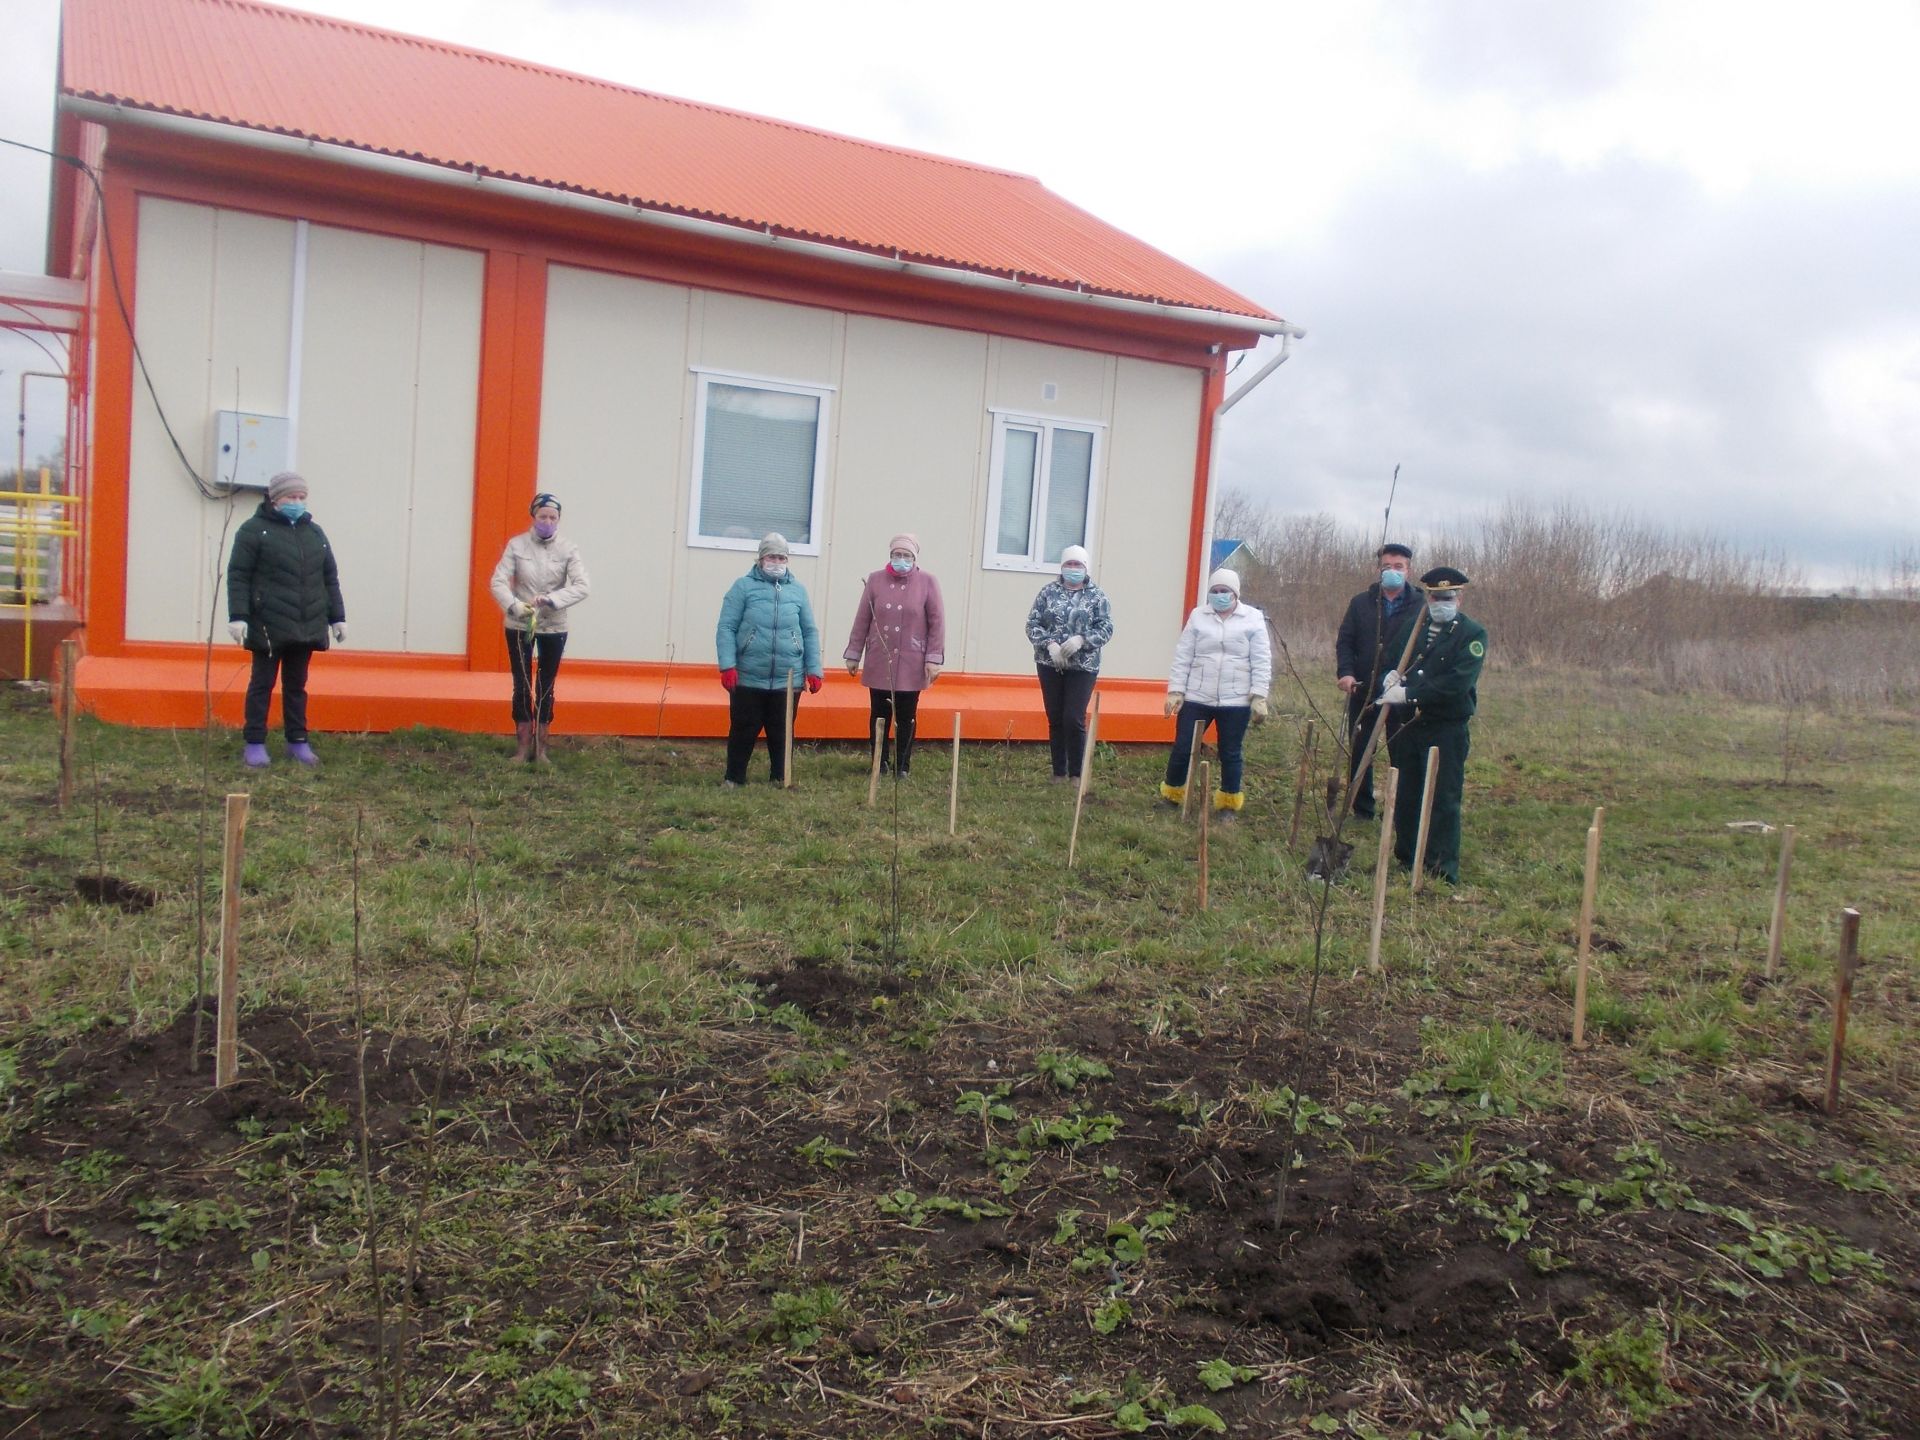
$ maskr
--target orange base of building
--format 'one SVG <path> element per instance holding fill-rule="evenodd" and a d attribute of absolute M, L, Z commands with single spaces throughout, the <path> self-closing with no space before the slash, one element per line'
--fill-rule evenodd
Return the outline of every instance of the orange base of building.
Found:
<path fill-rule="evenodd" d="M 511 733 L 509 675 L 455 668 L 458 663 L 337 650 L 316 657 L 309 679 L 309 723 L 316 732 L 387 732 L 421 726 L 476 733 Z M 712 667 L 566 662 L 560 674 L 553 732 L 560 735 L 724 737 L 728 726 L 728 699 Z M 206 652 L 194 647 L 153 646 L 144 653 L 82 657 L 75 680 L 82 710 L 114 724 L 195 729 L 206 715 Z M 950 736 L 956 710 L 966 741 L 1044 741 L 1048 734 L 1038 686 L 1034 676 L 947 674 L 926 692 L 919 710 L 919 734 L 928 741 Z M 1162 715 L 1164 682 L 1102 678 L 1098 688 L 1099 739 L 1116 742 L 1171 743 L 1174 723 Z M 798 740 L 859 740 L 868 736 L 868 691 L 838 669 L 816 697 L 802 694 L 795 734 Z M 243 652 L 224 645 L 214 650 L 210 689 L 217 723 L 240 726 L 250 663 Z"/>

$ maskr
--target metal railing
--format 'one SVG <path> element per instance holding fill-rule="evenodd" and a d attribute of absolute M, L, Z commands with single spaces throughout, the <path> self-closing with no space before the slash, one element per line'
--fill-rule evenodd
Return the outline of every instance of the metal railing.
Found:
<path fill-rule="evenodd" d="M 34 607 L 59 598 L 65 545 L 81 535 L 77 514 L 65 508 L 82 505 L 83 497 L 52 491 L 50 470 L 40 469 L 38 490 L 0 490 L 0 610 L 18 609 L 24 612 L 22 675 L 32 675 L 32 636 Z M 11 585 L 4 579 L 10 572 Z"/>

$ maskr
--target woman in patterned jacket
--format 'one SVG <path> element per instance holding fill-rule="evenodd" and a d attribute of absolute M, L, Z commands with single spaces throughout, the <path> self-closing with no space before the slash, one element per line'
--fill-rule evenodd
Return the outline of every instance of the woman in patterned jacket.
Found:
<path fill-rule="evenodd" d="M 1048 721 L 1053 782 L 1063 783 L 1080 777 L 1086 736 L 1086 715 L 1097 680 L 1101 651 L 1114 635 L 1108 599 L 1090 577 L 1090 556 L 1084 547 L 1068 546 L 1061 556 L 1059 577 L 1041 589 L 1028 615 L 1026 633 L 1034 648 L 1037 671 Z"/>

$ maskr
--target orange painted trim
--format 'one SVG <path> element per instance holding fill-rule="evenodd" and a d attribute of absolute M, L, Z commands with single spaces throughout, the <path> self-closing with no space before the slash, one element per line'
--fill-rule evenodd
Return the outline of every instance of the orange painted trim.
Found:
<path fill-rule="evenodd" d="M 111 173 L 104 177 L 105 212 L 100 218 L 100 240 L 90 269 L 98 273 L 95 286 L 96 354 L 93 382 L 93 436 L 89 479 L 86 613 L 89 651 L 98 656 L 118 654 L 125 644 L 131 436 L 136 377 L 131 335 L 124 317 L 136 313 L 137 195 L 128 180 Z M 115 274 L 119 283 L 119 302 L 115 298 Z M 112 263 L 108 262 L 106 246 L 111 242 Z"/>
<path fill-rule="evenodd" d="M 310 678 L 309 720 L 319 732 L 389 732 L 422 725 L 471 733 L 510 733 L 509 683 L 504 675 L 409 663 L 406 656 L 372 656 L 342 651 L 317 656 Z M 561 668 L 554 729 L 559 734 L 721 738 L 728 730 L 728 700 L 711 666 L 569 662 Z M 77 673 L 78 696 L 86 711 L 113 724 L 195 729 L 205 716 L 204 651 L 198 646 L 153 647 L 140 654 L 82 657 Z M 977 742 L 1044 741 L 1048 730 L 1038 685 L 1031 675 L 948 675 L 926 693 L 919 710 L 921 733 L 927 744 L 951 734 L 953 713 L 961 712 L 963 739 Z M 1171 743 L 1174 722 L 1163 716 L 1164 681 L 1101 679 L 1101 738 L 1117 743 Z M 870 735 L 868 690 L 851 679 L 835 675 L 817 696 L 801 696 L 795 738 L 859 743 Z M 216 719 L 230 727 L 240 724 L 250 662 L 234 647 L 218 647 L 211 676 Z"/>
<path fill-rule="evenodd" d="M 326 159 L 207 144 L 189 146 L 180 138 L 130 126 L 114 133 L 114 165 L 138 171 L 141 190 L 174 198 L 464 246 L 508 249 L 563 263 L 695 287 L 1185 365 L 1210 365 L 1209 347 L 1251 349 L 1259 338 L 1243 330 L 1103 309 L 1049 296 L 1044 287 L 1011 293 L 849 265 L 801 252 L 762 248 L 538 202 L 479 183 L 470 191 L 430 181 L 414 183 Z"/>
<path fill-rule="evenodd" d="M 1190 513 L 1189 552 L 1185 586 L 1178 614 L 1182 619 L 1197 601 L 1203 566 L 1207 557 L 1201 552 L 1206 543 L 1206 526 L 1211 486 L 1213 422 L 1224 395 L 1225 368 L 1217 363 L 1209 369 L 1204 382 L 1200 410 L 1193 491 Z"/>
<path fill-rule="evenodd" d="M 505 671 L 509 665 L 502 617 L 489 589 L 492 572 L 508 539 L 524 526 L 524 499 L 534 492 L 532 480 L 537 464 L 546 285 L 544 262 L 511 251 L 493 250 L 486 255 L 484 286 L 472 512 L 467 651 L 470 669 L 492 672 Z"/>

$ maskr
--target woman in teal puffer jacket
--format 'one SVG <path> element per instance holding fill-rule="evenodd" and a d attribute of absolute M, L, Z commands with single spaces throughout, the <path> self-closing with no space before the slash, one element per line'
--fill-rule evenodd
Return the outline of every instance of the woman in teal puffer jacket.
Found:
<path fill-rule="evenodd" d="M 762 733 L 766 734 L 773 784 L 783 784 L 787 678 L 817 694 L 823 679 L 819 632 L 805 588 L 789 574 L 789 543 L 779 533 L 770 533 L 759 543 L 756 565 L 730 587 L 724 600 L 715 638 L 722 685 L 729 693 L 730 720 L 724 785 L 736 788 L 744 783 L 755 744 Z"/>

